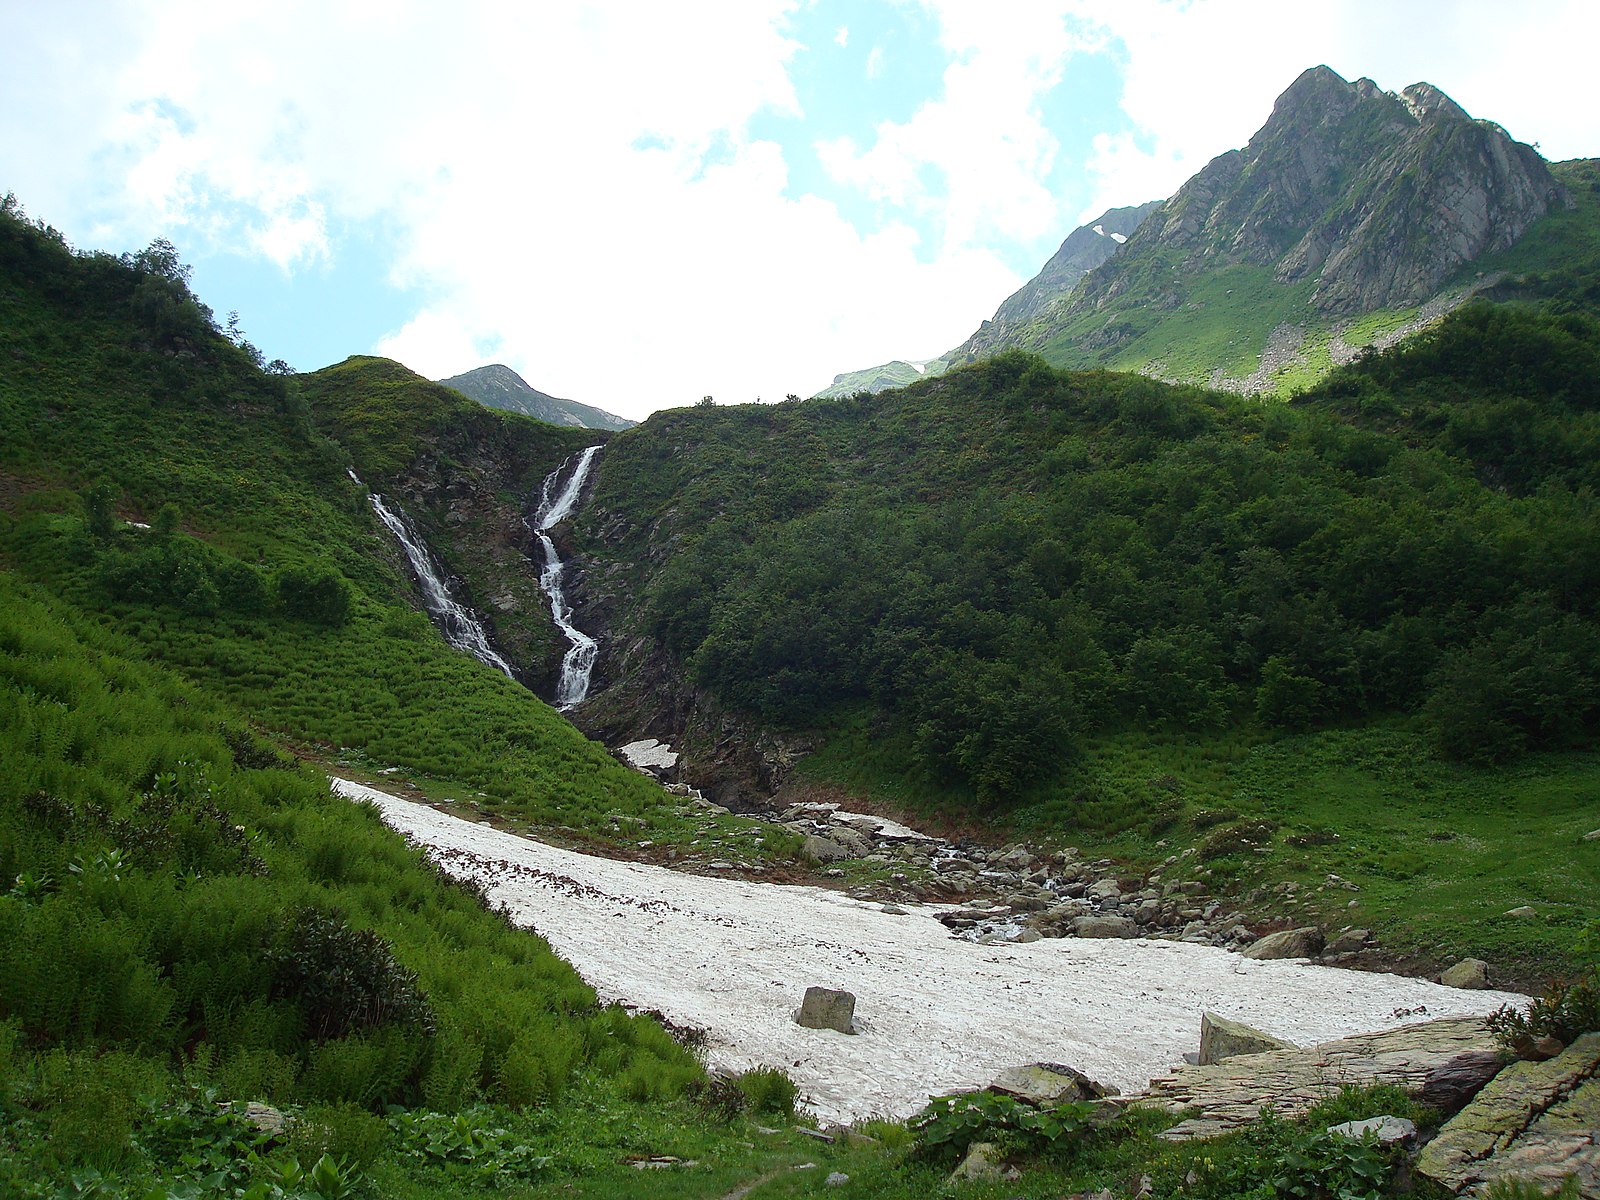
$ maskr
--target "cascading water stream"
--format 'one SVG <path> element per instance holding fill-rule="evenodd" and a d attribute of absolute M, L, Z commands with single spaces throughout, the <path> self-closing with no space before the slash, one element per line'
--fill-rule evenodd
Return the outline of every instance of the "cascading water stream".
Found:
<path fill-rule="evenodd" d="M 562 581 L 564 569 L 548 531 L 572 514 L 595 457 L 601 447 L 597 445 L 580 451 L 577 463 L 564 487 L 557 493 L 556 488 L 566 467 L 566 462 L 543 480 L 540 504 L 530 525 L 542 547 L 545 558 L 539 584 L 549 598 L 553 619 L 569 642 L 569 648 L 563 659 L 555 698 L 558 709 L 567 710 L 582 702 L 587 694 L 598 647 L 597 640 L 573 626 L 573 610 L 565 599 Z"/>
<path fill-rule="evenodd" d="M 381 495 L 369 491 L 368 499 L 376 515 L 398 540 L 420 585 L 424 606 L 450 645 L 505 673 L 510 678 L 516 678 L 511 664 L 493 649 L 485 628 L 472 611 L 451 596 L 443 569 L 434 558 L 402 509 L 389 507 Z M 353 480 L 364 487 L 354 471 L 346 471 Z"/>

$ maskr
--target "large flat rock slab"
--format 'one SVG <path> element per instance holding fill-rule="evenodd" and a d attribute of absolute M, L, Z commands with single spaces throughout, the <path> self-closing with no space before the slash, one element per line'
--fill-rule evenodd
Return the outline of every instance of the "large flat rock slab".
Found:
<path fill-rule="evenodd" d="M 1448 1018 L 1324 1042 L 1313 1047 L 1234 1056 L 1212 1065 L 1185 1065 L 1160 1078 L 1152 1079 L 1145 1100 L 1173 1110 L 1196 1108 L 1202 1111 L 1161 1135 L 1171 1140 L 1216 1136 L 1252 1123 L 1270 1105 L 1279 1116 L 1298 1117 L 1345 1086 L 1391 1084 L 1419 1093 L 1431 1072 L 1463 1054 L 1495 1050 L 1494 1040 L 1482 1018 Z"/>

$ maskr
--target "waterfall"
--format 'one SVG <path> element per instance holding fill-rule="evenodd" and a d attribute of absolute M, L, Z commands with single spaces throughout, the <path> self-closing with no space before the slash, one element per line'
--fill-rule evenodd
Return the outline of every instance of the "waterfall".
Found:
<path fill-rule="evenodd" d="M 595 457 L 601 447 L 597 445 L 583 449 L 566 485 L 556 493 L 566 462 L 544 479 L 539 506 L 531 523 L 532 530 L 540 541 L 545 556 L 539 584 L 549 598 L 553 619 L 569 642 L 569 648 L 563 659 L 555 699 L 560 710 L 572 709 L 586 698 L 598 647 L 597 641 L 572 625 L 572 610 L 565 598 L 562 582 L 564 568 L 548 531 L 571 515 Z"/>
<path fill-rule="evenodd" d="M 501 671 L 511 678 L 516 678 L 511 664 L 493 649 L 485 627 L 472 611 L 452 597 L 442 567 L 433 556 L 403 510 L 397 505 L 392 510 L 380 494 L 369 492 L 368 499 L 376 515 L 400 543 L 421 589 L 424 607 L 450 645 Z M 360 479 L 347 468 L 347 474 L 360 485 Z"/>

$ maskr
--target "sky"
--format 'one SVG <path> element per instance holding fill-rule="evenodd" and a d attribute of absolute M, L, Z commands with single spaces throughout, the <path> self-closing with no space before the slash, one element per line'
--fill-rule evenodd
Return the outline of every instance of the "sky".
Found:
<path fill-rule="evenodd" d="M 841 372 L 899 358 L 928 359 L 959 344 L 1079 226 L 1110 207 L 1166 197 L 1215 155 L 1246 143 L 1299 72 L 1320 63 L 1393 91 L 1424 79 L 1554 159 L 1600 155 L 1600 84 L 1589 60 L 1600 39 L 1600 5 L 1582 0 L 1310 0 L 632 0 L 234 0 L 0 0 L 0 188 L 80 248 L 128 252 L 165 236 L 193 268 L 193 288 L 224 322 L 229 312 L 264 355 L 309 371 L 359 353 L 384 354 L 433 379 L 502 361 L 537 388 L 634 418 L 711 396 L 723 404 L 813 394 Z"/>

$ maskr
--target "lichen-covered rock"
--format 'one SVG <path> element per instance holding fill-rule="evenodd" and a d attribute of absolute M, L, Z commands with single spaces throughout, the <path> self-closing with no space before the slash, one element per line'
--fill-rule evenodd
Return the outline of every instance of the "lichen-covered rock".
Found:
<path fill-rule="evenodd" d="M 1445 986 L 1473 990 L 1487 990 L 1490 986 L 1488 964 L 1482 960 L 1474 958 L 1465 958 L 1440 973 L 1439 982 Z"/>
<path fill-rule="evenodd" d="M 966 1159 L 952 1172 L 951 1181 L 979 1182 L 984 1181 L 995 1181 L 1003 1178 L 1002 1155 L 996 1143 L 976 1142 L 970 1145 Z"/>
<path fill-rule="evenodd" d="M 1208 1012 L 1202 1015 L 1198 1061 L 1199 1065 L 1210 1065 L 1235 1056 L 1294 1048 L 1291 1044 L 1242 1023 L 1228 1020 Z"/>
<path fill-rule="evenodd" d="M 1582 1197 L 1600 1197 L 1600 1032 L 1582 1036 L 1557 1057 L 1541 1062 L 1516 1062 L 1505 1068 L 1423 1148 L 1417 1163 L 1418 1173 L 1458 1193 L 1503 1177 L 1522 1175 L 1544 1182 L 1557 1183 L 1566 1175 L 1577 1175 Z"/>
<path fill-rule="evenodd" d="M 1103 1085 L 1071 1067 L 1052 1063 L 1035 1063 L 1008 1068 L 997 1075 L 989 1086 L 990 1090 L 1011 1095 L 1037 1105 L 1052 1105 L 1070 1102 L 1100 1099 L 1117 1094 L 1117 1089 Z"/>
<path fill-rule="evenodd" d="M 1282 1117 L 1298 1117 L 1345 1086 L 1395 1085 L 1415 1094 L 1433 1071 L 1467 1053 L 1493 1051 L 1496 1045 L 1482 1018 L 1449 1018 L 1319 1044 L 1313 1047 L 1237 1056 L 1209 1066 L 1187 1065 L 1152 1081 L 1144 1096 L 1148 1102 L 1171 1110 L 1198 1109 L 1199 1113 L 1160 1135 L 1169 1140 L 1216 1136 L 1257 1120 L 1263 1108 L 1270 1105 Z"/>

